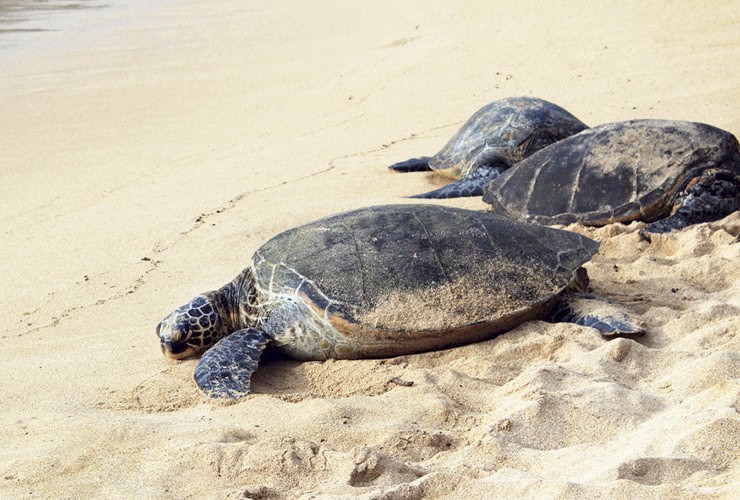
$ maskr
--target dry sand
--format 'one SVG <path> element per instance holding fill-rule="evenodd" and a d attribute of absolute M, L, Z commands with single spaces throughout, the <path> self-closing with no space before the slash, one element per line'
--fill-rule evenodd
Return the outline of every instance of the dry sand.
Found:
<path fill-rule="evenodd" d="M 584 231 L 602 240 L 601 251 L 588 267 L 594 288 L 622 303 L 650 329 L 644 339 L 605 342 L 589 328 L 531 321 L 493 340 L 459 348 L 387 360 L 266 363 L 254 378 L 254 394 L 237 404 L 223 407 L 201 398 L 191 378 L 196 361 L 174 363 L 162 357 L 153 328 L 162 317 L 196 293 L 223 285 L 241 270 L 260 243 L 281 230 L 347 209 L 396 202 L 439 184 L 427 174 L 393 175 L 384 167 L 411 156 L 434 153 L 475 109 L 496 98 L 529 94 L 553 100 L 590 124 L 633 118 L 689 119 L 740 132 L 740 3 L 622 1 L 597 7 L 591 2 L 466 1 L 286 2 L 224 0 L 195 2 L 171 1 L 156 9 L 140 2 L 94 10 L 84 23 L 56 32 L 37 33 L 32 44 L 0 54 L 0 269 L 3 312 L 0 400 L 0 497 L 311 498 L 739 498 L 740 490 L 739 442 L 740 220 L 738 214 L 645 243 L 635 236 L 636 225 Z M 484 209 L 480 198 L 444 202 L 453 206 Z"/>

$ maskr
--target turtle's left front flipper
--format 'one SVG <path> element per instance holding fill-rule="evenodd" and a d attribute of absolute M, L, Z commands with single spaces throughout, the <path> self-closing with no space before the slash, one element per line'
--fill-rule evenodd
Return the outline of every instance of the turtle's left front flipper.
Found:
<path fill-rule="evenodd" d="M 412 198 L 439 199 L 464 197 L 481 196 L 484 188 L 490 181 L 498 177 L 507 167 L 501 166 L 494 166 L 482 165 L 465 177 L 442 188 L 429 192 L 409 197 Z"/>
<path fill-rule="evenodd" d="M 211 398 L 226 398 L 237 399 L 247 395 L 250 390 L 250 383 L 252 375 L 257 368 L 262 352 L 271 339 L 264 331 L 252 328 L 247 328 L 233 333 L 219 341 L 203 355 L 195 371 L 195 379 L 199 388 Z"/>
<path fill-rule="evenodd" d="M 614 304 L 589 294 L 579 294 L 569 295 L 558 304 L 552 315 L 551 320 L 555 322 L 569 322 L 596 329 L 604 338 L 611 339 L 620 337 L 631 338 L 636 338 L 644 335 L 645 329 L 640 326 L 622 310 Z"/>

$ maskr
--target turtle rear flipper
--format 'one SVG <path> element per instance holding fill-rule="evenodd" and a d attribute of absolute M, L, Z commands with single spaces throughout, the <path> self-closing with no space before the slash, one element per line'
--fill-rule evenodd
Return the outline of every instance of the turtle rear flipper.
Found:
<path fill-rule="evenodd" d="M 726 216 L 735 211 L 740 210 L 740 177 L 733 176 L 730 172 L 710 172 L 703 175 L 682 192 L 678 196 L 675 202 L 676 210 L 667 218 L 650 223 L 645 227 L 645 231 L 655 233 L 663 233 L 682 228 L 698 223 L 715 221 Z"/>
<path fill-rule="evenodd" d="M 635 323 L 625 312 L 615 305 L 602 299 L 596 298 L 592 294 L 572 294 L 560 302 L 551 316 L 551 320 L 555 322 L 568 322 L 596 329 L 604 338 L 611 339 L 620 337 L 635 338 L 644 335 L 645 329 Z"/>
<path fill-rule="evenodd" d="M 405 173 L 412 172 L 430 171 L 432 170 L 429 163 L 431 159 L 430 157 L 420 157 L 418 158 L 414 158 L 394 164 L 388 167 L 388 168 L 397 172 Z"/>
<path fill-rule="evenodd" d="M 437 199 L 482 196 L 484 188 L 488 183 L 499 176 L 508 167 L 499 165 L 496 166 L 482 165 L 465 177 L 439 189 L 429 192 L 409 197 L 412 198 Z"/>
<path fill-rule="evenodd" d="M 259 360 L 264 349 L 272 339 L 262 330 L 248 328 L 235 332 L 219 341 L 203 355 L 195 371 L 195 379 L 199 388 L 211 398 L 226 398 L 237 399 L 247 395 L 250 390 L 250 383 L 252 375 L 257 368 Z"/>

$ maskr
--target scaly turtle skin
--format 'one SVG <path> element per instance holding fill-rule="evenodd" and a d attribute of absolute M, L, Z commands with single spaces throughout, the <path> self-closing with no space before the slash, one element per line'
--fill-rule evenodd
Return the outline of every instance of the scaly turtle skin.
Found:
<path fill-rule="evenodd" d="M 531 156 L 490 183 L 482 199 L 491 205 L 494 212 L 520 220 L 548 224 L 567 224 L 575 222 L 595 226 L 638 220 L 648 222 L 647 231 L 660 233 L 702 222 L 716 220 L 740 208 L 740 155 L 737 139 L 730 133 L 705 124 L 689 122 L 657 120 L 637 120 L 607 124 L 595 127 L 563 140 Z"/>
<path fill-rule="evenodd" d="M 249 267 L 223 288 L 200 295 L 165 318 L 156 329 L 164 354 L 180 359 L 205 352 L 195 372 L 196 383 L 208 396 L 237 398 L 249 393 L 250 379 L 268 342 L 294 358 L 306 360 L 392 356 L 448 347 L 485 339 L 533 318 L 548 318 L 556 310 L 558 318 L 597 328 L 605 336 L 643 334 L 643 330 L 613 306 L 583 294 L 588 279 L 582 266 L 596 251 L 599 243 L 575 233 L 518 222 L 489 213 L 427 205 L 393 205 L 362 209 L 329 217 L 279 234 L 256 251 Z"/>
<path fill-rule="evenodd" d="M 484 186 L 506 169 L 544 147 L 584 130 L 587 126 L 563 108 L 542 99 L 530 97 L 514 97 L 494 101 L 477 111 L 435 156 L 415 158 L 388 167 L 396 171 L 404 172 L 434 170 L 441 175 L 458 180 L 440 189 L 412 197 L 419 198 L 448 198 L 481 195 Z"/>

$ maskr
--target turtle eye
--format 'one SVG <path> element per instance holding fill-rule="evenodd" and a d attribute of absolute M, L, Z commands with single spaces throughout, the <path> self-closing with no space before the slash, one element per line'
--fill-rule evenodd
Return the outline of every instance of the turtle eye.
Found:
<path fill-rule="evenodd" d="M 172 342 L 179 342 L 183 340 L 187 340 L 190 336 L 189 327 L 189 323 L 177 323 L 174 328 L 171 329 L 170 337 Z"/>

